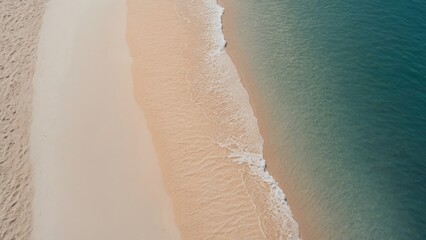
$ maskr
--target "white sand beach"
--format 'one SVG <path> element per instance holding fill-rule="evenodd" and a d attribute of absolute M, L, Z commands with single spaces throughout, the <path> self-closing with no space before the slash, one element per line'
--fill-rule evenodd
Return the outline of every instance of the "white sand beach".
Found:
<path fill-rule="evenodd" d="M 60 240 L 175 239 L 180 238 L 175 224 L 170 201 L 165 193 L 160 171 L 148 128 L 143 115 L 134 98 L 130 68 L 131 60 L 125 38 L 126 20 L 126 4 L 124 0 L 50 0 L 47 5 L 40 36 L 37 65 L 33 83 L 34 90 L 31 141 L 31 152 L 35 193 L 33 205 L 34 212 L 32 240 Z"/>

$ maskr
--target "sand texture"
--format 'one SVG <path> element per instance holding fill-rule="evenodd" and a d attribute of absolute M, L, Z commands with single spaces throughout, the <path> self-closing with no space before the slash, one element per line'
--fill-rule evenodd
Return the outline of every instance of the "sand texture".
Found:
<path fill-rule="evenodd" d="M 148 124 L 153 134 L 154 145 L 158 151 L 167 189 L 172 199 L 178 225 L 183 239 L 298 239 L 298 228 L 286 203 L 284 195 L 270 175 L 265 170 L 265 163 L 262 156 L 263 141 L 246 92 L 241 83 L 235 67 L 224 49 L 225 43 L 221 30 L 221 18 L 222 10 L 214 0 L 193 1 L 141 0 L 128 0 L 128 41 L 133 59 L 132 69 L 138 102 L 146 114 Z"/>
<path fill-rule="evenodd" d="M 30 0 L 26 1 L 2 0 L 0 4 L 0 240 L 14 240 L 28 239 L 31 231 L 31 224 L 32 216 L 31 205 L 33 189 L 31 178 L 31 165 L 29 159 L 29 131 L 31 115 L 32 79 L 35 66 L 37 44 L 42 15 L 44 11 L 44 0 Z"/>
<path fill-rule="evenodd" d="M 179 233 L 175 226 L 171 205 L 164 190 L 156 155 L 144 117 L 134 98 L 130 68 L 131 60 L 125 39 L 126 11 L 125 1 L 117 0 L 50 0 L 46 10 L 41 31 L 37 69 L 34 79 L 33 117 L 31 143 L 31 155 L 34 162 L 35 176 L 34 221 L 33 240 L 104 240 L 179 239 Z"/>

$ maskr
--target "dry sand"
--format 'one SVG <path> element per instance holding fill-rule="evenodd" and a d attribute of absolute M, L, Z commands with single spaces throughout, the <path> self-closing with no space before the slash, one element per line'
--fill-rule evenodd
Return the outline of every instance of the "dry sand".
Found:
<path fill-rule="evenodd" d="M 29 158 L 29 132 L 31 115 L 32 79 L 34 71 L 36 58 L 38 35 L 44 10 L 44 0 L 29 0 L 25 1 L 3 0 L 0 3 L 0 236 L 0 240 L 23 239 L 28 239 L 31 229 L 31 221 L 32 217 L 31 204 L 33 185 L 31 181 L 31 166 Z"/>
<path fill-rule="evenodd" d="M 138 102 L 146 114 L 148 124 L 153 134 L 154 144 L 158 152 L 168 192 L 172 199 L 178 226 L 183 239 L 298 239 L 298 228 L 280 190 L 268 173 L 264 171 L 262 152 L 263 142 L 246 92 L 230 59 L 223 50 L 220 20 L 220 11 L 214 0 L 193 1 L 177 0 L 128 0 L 128 41 L 133 59 L 132 69 Z"/>
<path fill-rule="evenodd" d="M 175 226 L 170 202 L 164 191 L 156 156 L 144 118 L 134 99 L 130 69 L 131 60 L 125 40 L 126 10 L 125 1 L 119 0 L 50 0 L 44 17 L 39 46 L 37 69 L 34 80 L 33 118 L 31 140 L 31 155 L 34 162 L 35 194 L 34 203 L 33 240 L 59 240 L 178 239 L 179 234 Z"/>

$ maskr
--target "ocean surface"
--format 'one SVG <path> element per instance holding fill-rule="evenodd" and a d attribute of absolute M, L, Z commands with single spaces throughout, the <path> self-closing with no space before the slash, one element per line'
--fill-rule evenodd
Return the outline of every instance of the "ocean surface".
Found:
<path fill-rule="evenodd" d="M 283 187 L 301 230 L 303 239 L 369 239 L 426 240 L 426 0 L 368 0 L 354 1 L 270 0 L 266 1 L 250 0 L 241 1 L 227 0 L 225 11 L 233 13 L 231 25 L 233 40 L 228 42 L 229 46 L 235 48 L 245 60 L 246 67 L 251 76 L 245 78 L 246 84 L 255 90 L 255 112 L 261 120 L 267 157 L 272 158 L 269 170 Z"/>

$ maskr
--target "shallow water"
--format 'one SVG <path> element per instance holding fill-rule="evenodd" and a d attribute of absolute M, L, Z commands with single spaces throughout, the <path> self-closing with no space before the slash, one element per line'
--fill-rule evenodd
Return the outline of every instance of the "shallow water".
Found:
<path fill-rule="evenodd" d="M 340 2 L 332 1 L 295 1 L 281 0 L 259 1 L 252 0 L 244 1 L 228 0 L 225 9 L 233 14 L 232 35 L 228 45 L 237 50 L 247 64 L 245 72 L 253 76 L 246 79 L 247 85 L 254 89 L 256 112 L 260 118 L 268 154 L 270 170 L 279 180 L 288 196 L 290 205 L 300 225 L 303 239 L 426 239 L 426 22 L 426 4 L 422 1 L 385 1 L 381 0 Z"/>
<path fill-rule="evenodd" d="M 234 65 L 224 49 L 225 43 L 221 28 L 221 18 L 223 10 L 215 0 L 192 1 L 139 1 L 129 0 L 128 40 L 133 59 L 132 69 L 136 91 L 136 97 L 147 118 L 149 127 L 153 134 L 153 140 L 159 155 L 167 190 L 171 197 L 174 205 L 177 223 L 183 239 L 298 239 L 298 226 L 292 217 L 283 193 L 269 174 L 264 171 L 264 161 L 262 157 L 263 141 L 246 91 L 242 85 Z"/>

